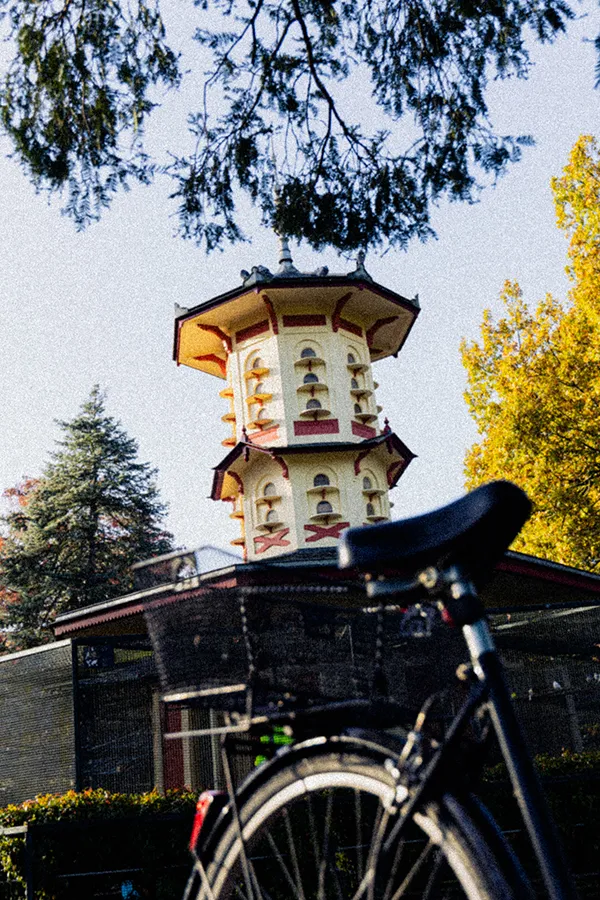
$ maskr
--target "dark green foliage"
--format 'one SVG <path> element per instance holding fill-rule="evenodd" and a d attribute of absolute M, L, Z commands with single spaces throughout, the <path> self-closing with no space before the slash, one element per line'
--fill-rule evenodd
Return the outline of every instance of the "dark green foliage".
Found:
<path fill-rule="evenodd" d="M 18 806 L 10 806 L 0 810 L 0 825 L 5 827 L 26 824 L 30 827 L 33 883 L 36 900 L 55 900 L 87 896 L 103 888 L 107 896 L 120 896 L 120 884 L 130 881 L 140 894 L 162 900 L 181 897 L 191 865 L 187 848 L 197 795 L 187 791 L 171 791 L 164 797 L 155 792 L 137 795 L 116 794 L 98 789 L 78 793 L 71 791 L 61 796 L 45 795 Z M 24 892 L 27 874 L 24 842 L 22 836 L 0 837 L 0 892 L 5 881 L 20 885 Z M 64 878 L 67 873 L 78 873 L 71 879 Z M 86 878 L 85 872 L 98 873 Z"/>
<path fill-rule="evenodd" d="M 525 76 L 529 62 L 524 33 L 530 27 L 541 42 L 551 40 L 572 15 L 566 3 L 549 0 L 507 3 L 404 0 L 292 0 L 248 2 L 219 0 L 214 4 L 238 26 L 233 31 L 198 30 L 196 38 L 213 52 L 214 66 L 207 87 L 220 89 L 214 111 L 208 105 L 189 122 L 198 144 L 194 155 L 176 160 L 171 169 L 177 180 L 181 234 L 211 248 L 226 240 L 242 239 L 236 216 L 234 188 L 241 186 L 261 208 L 266 223 L 317 248 L 330 244 L 344 251 L 387 243 L 404 247 L 412 237 L 424 239 L 433 234 L 429 221 L 431 204 L 443 197 L 472 201 L 485 181 L 498 176 L 520 153 L 528 138 L 495 135 L 488 120 L 485 96 L 488 77 Z M 368 127 L 365 113 L 367 76 L 373 105 L 384 127 Z"/>
<path fill-rule="evenodd" d="M 68 187 L 67 211 L 81 227 L 96 219 L 119 187 L 126 186 L 130 177 L 148 183 L 154 167 L 142 149 L 143 120 L 155 105 L 149 98 L 149 89 L 155 84 L 176 85 L 179 80 L 176 55 L 165 45 L 163 24 L 157 6 L 152 2 L 113 3 L 97 0 L 0 0 L 16 51 L 0 84 L 0 112 L 2 123 L 13 144 L 15 152 L 36 186 L 55 190 Z"/>
<path fill-rule="evenodd" d="M 554 820 L 558 828 L 569 865 L 577 878 L 580 899 L 597 897 L 597 873 L 600 850 L 600 751 L 589 751 L 578 753 L 565 751 L 559 756 L 541 755 L 535 758 L 535 762 Z M 507 833 L 519 857 L 533 879 L 539 879 L 539 873 L 535 870 L 532 856 L 504 765 L 503 763 L 486 772 L 481 795 L 500 825 Z"/>
<path fill-rule="evenodd" d="M 64 436 L 40 480 L 29 490 L 20 507 L 4 518 L 7 534 L 0 547 L 0 599 L 4 595 L 1 611 L 7 647 L 17 649 L 51 639 L 51 624 L 57 613 L 79 608 L 126 593 L 132 586 L 131 566 L 134 561 L 172 550 L 172 537 L 160 526 L 166 508 L 159 502 L 154 470 L 137 460 L 137 445 L 105 411 L 103 397 L 97 386 L 74 421 L 62 424 Z"/>
<path fill-rule="evenodd" d="M 551 41 L 574 16 L 567 0 L 215 0 L 194 0 L 199 23 L 194 36 L 214 60 L 204 82 L 204 105 L 188 117 L 196 150 L 188 155 L 175 152 L 168 170 L 175 182 L 181 234 L 211 249 L 224 242 L 244 239 L 237 212 L 237 190 L 242 188 L 261 209 L 266 223 L 317 248 L 329 244 L 344 251 L 387 243 L 404 247 L 413 236 L 424 240 L 433 233 L 429 223 L 431 205 L 443 197 L 472 202 L 483 184 L 493 180 L 518 158 L 528 137 L 496 135 L 489 120 L 486 97 L 489 79 L 526 76 L 530 64 L 527 40 Z M 4 81 L 0 101 L 3 120 L 18 157 L 40 187 L 68 190 L 67 210 L 81 226 L 96 216 L 117 188 L 131 177 L 147 182 L 154 170 L 142 147 L 142 122 L 152 107 L 152 86 L 178 84 L 177 55 L 166 45 L 158 5 L 98 0 L 2 0 L 16 53 Z"/>

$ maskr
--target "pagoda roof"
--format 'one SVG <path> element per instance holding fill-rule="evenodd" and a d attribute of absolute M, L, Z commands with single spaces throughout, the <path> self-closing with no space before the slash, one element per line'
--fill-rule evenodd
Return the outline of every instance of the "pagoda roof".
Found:
<path fill-rule="evenodd" d="M 210 499 L 218 500 L 237 495 L 237 489 L 230 495 L 226 482 L 229 471 L 235 472 L 247 462 L 251 453 L 255 452 L 265 454 L 276 460 L 283 461 L 286 456 L 307 454 L 342 453 L 357 453 L 357 460 L 364 458 L 373 450 L 377 450 L 381 445 L 387 445 L 388 450 L 395 456 L 398 463 L 388 484 L 389 489 L 395 486 L 400 477 L 410 463 L 416 456 L 396 434 L 389 430 L 377 436 L 360 442 L 328 442 L 297 444 L 271 448 L 264 447 L 248 441 L 240 441 L 214 469 L 215 474 Z M 232 482 L 231 487 L 235 488 L 235 476 L 229 476 Z"/>
<path fill-rule="evenodd" d="M 420 310 L 418 297 L 410 299 L 375 282 L 360 263 L 354 271 L 347 274 L 331 274 L 324 268 L 312 273 L 301 273 L 287 268 L 275 274 L 260 266 L 253 268 L 252 273 L 242 272 L 242 285 L 187 309 L 176 304 L 173 357 L 180 364 L 185 364 L 221 378 L 225 378 L 225 364 L 234 336 L 238 337 L 258 317 L 278 333 L 278 322 L 272 303 L 289 300 L 290 293 L 302 289 L 302 304 L 320 312 L 327 311 L 341 325 L 349 315 L 351 328 L 364 327 L 373 361 L 399 353 Z"/>

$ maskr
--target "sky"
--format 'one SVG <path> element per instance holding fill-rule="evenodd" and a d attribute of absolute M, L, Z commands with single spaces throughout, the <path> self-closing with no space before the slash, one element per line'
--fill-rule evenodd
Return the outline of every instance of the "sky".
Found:
<path fill-rule="evenodd" d="M 157 467 L 162 499 L 169 505 L 168 525 L 179 545 L 191 548 L 211 544 L 227 548 L 240 529 L 228 518 L 229 506 L 208 500 L 213 468 L 226 452 L 220 443 L 230 429 L 220 421 L 227 402 L 218 397 L 221 381 L 172 362 L 174 303 L 189 308 L 241 284 L 240 271 L 259 264 L 277 268 L 277 240 L 250 206 L 243 209 L 245 229 L 252 242 L 210 254 L 174 236 L 175 222 L 166 184 L 135 188 L 115 201 L 100 223 L 80 234 L 60 212 L 60 201 L 36 194 L 0 139 L 0 374 L 0 491 L 42 471 L 61 431 L 56 421 L 73 419 L 95 383 L 107 392 L 107 409 L 139 443 L 139 458 Z M 565 271 L 567 242 L 556 228 L 549 180 L 560 173 L 579 134 L 599 134 L 600 90 L 593 89 L 595 56 L 591 40 L 600 30 L 598 5 L 582 4 L 590 12 L 551 47 L 532 46 L 533 71 L 527 81 L 495 82 L 489 95 L 493 123 L 499 132 L 532 134 L 537 144 L 476 204 L 443 204 L 432 217 L 438 240 L 412 244 L 407 251 L 367 255 L 366 268 L 375 280 L 408 298 L 419 294 L 422 311 L 399 357 L 375 364 L 379 400 L 394 430 L 417 456 L 392 493 L 395 518 L 419 514 L 463 493 L 463 458 L 477 436 L 464 401 L 465 377 L 458 348 L 462 339 L 476 340 L 485 307 L 500 313 L 498 297 L 505 279 L 518 280 L 528 301 L 534 304 L 548 292 L 565 298 L 569 287 Z M 185 138 L 185 114 L 198 95 L 198 83 L 188 77 L 178 95 L 167 96 L 148 133 L 157 149 Z M 330 250 L 317 254 L 305 246 L 291 246 L 297 268 L 309 271 L 326 264 L 332 272 L 349 272 L 355 265 Z M 167 21 L 183 35 L 188 25 L 178 7 L 166 6 Z"/>

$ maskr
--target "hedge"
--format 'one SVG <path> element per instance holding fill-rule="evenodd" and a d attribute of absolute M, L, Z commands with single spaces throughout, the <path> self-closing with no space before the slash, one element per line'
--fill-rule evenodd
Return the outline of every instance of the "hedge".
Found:
<path fill-rule="evenodd" d="M 534 760 L 539 774 L 571 868 L 577 877 L 580 897 L 597 898 L 600 851 L 600 751 L 587 751 L 579 753 L 564 751 L 560 756 L 540 755 Z M 503 763 L 485 771 L 481 794 L 500 826 L 508 833 L 518 855 L 533 879 L 537 876 L 532 863 L 532 852 L 523 831 L 523 825 L 512 792 L 505 767 Z"/>
<path fill-rule="evenodd" d="M 70 791 L 63 795 L 44 795 L 18 805 L 12 805 L 0 810 L 0 826 L 6 827 L 27 824 L 31 838 L 32 876 L 36 900 L 56 900 L 72 896 L 92 896 L 88 882 L 84 886 L 82 876 L 86 872 L 118 871 L 112 878 L 113 886 L 131 880 L 126 871 L 132 869 L 132 896 L 154 897 L 158 900 L 180 899 L 190 866 L 187 847 L 197 794 L 187 791 L 169 791 L 165 797 L 155 792 L 143 794 L 118 794 L 99 789 L 80 792 Z M 24 839 L 17 836 L 0 837 L 0 877 L 6 883 L 20 884 L 25 892 L 27 865 Z M 106 884 L 112 881 L 109 875 L 96 878 Z"/>
<path fill-rule="evenodd" d="M 187 791 L 170 791 L 164 797 L 155 792 L 137 795 L 115 794 L 100 789 L 80 792 L 70 791 L 63 795 L 45 795 L 19 805 L 0 809 L 0 827 L 28 824 L 32 838 L 36 900 L 61 900 L 70 896 L 81 897 L 81 879 L 73 889 L 65 875 L 114 869 L 142 871 L 134 879 L 137 895 L 162 900 L 180 900 L 189 866 L 187 846 L 197 794 Z M 600 751 L 573 753 L 567 751 L 560 756 L 538 756 L 536 762 L 556 821 L 561 831 L 571 866 L 580 875 L 596 871 L 600 857 Z M 523 828 L 509 787 L 505 767 L 501 764 L 485 770 L 481 794 L 503 829 L 512 832 Z M 20 837 L 0 837 L 0 881 L 17 883 L 25 887 L 26 876 L 24 842 Z M 511 837 L 527 865 L 527 846 L 520 831 Z"/>

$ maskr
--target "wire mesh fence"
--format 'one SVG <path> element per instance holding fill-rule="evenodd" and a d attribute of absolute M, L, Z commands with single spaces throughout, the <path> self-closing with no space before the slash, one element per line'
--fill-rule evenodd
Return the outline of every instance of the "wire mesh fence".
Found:
<path fill-rule="evenodd" d="M 72 651 L 71 641 L 62 641 L 34 650 L 0 657 L 0 807 L 32 797 L 39 793 L 61 793 L 76 786 L 75 724 L 73 706 Z"/>

